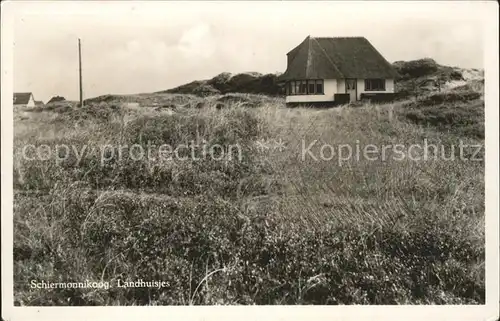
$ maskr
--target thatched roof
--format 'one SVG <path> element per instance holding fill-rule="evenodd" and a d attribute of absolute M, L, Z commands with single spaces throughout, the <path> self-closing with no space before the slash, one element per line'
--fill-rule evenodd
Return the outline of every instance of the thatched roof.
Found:
<path fill-rule="evenodd" d="M 51 98 L 47 103 L 48 104 L 52 103 L 57 102 L 65 101 L 66 99 L 64 97 L 60 96 L 55 96 Z"/>
<path fill-rule="evenodd" d="M 30 98 L 32 95 L 32 93 L 30 92 L 27 92 L 23 93 L 14 93 L 13 95 L 14 105 L 24 105 L 29 103 Z"/>
<path fill-rule="evenodd" d="M 280 80 L 302 79 L 329 79 L 352 78 L 395 78 L 397 73 L 392 66 L 371 44 L 365 37 L 354 37 L 316 38 L 308 36 L 303 42 L 293 49 L 287 54 L 288 58 L 287 70 L 280 78 Z"/>

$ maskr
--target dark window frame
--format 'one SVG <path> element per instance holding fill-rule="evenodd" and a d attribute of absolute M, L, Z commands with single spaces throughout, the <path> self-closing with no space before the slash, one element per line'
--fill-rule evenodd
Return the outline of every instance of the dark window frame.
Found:
<path fill-rule="evenodd" d="M 309 95 L 316 94 L 316 86 L 315 82 L 309 82 L 309 80 L 307 84 L 308 88 L 308 93 Z"/>
<path fill-rule="evenodd" d="M 287 96 L 306 95 L 324 95 L 324 79 L 309 79 L 307 80 L 294 80 L 288 81 L 286 85 L 287 91 Z M 314 86 L 314 90 L 310 94 L 310 85 Z M 318 91 L 318 86 L 321 86 L 320 91 Z M 296 90 L 292 90 L 293 87 Z"/>
<path fill-rule="evenodd" d="M 378 79 L 372 78 L 374 79 L 365 79 L 365 91 L 386 91 L 386 81 L 387 80 L 378 78 Z"/>
<path fill-rule="evenodd" d="M 315 91 L 316 95 L 325 95 L 324 90 L 324 80 L 315 80 Z M 321 90 L 318 90 L 318 86 L 321 86 Z"/>
<path fill-rule="evenodd" d="M 300 89 L 299 94 L 302 95 L 307 95 L 308 93 L 308 81 L 306 80 L 301 80 L 300 83 Z"/>

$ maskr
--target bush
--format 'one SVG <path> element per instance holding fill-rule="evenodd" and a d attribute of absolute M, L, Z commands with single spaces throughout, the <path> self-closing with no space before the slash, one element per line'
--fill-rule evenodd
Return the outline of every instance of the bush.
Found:
<path fill-rule="evenodd" d="M 484 102 L 478 102 L 473 104 L 469 103 L 463 103 L 452 100 L 452 103 L 438 105 L 434 105 L 438 101 L 442 101 L 442 95 L 433 95 L 441 97 L 421 100 L 427 102 L 431 101 L 433 105 L 423 105 L 423 102 L 419 102 L 407 107 L 401 111 L 403 117 L 412 122 L 424 126 L 431 126 L 441 131 L 454 133 L 463 136 L 467 136 L 475 138 L 483 139 L 485 134 L 484 121 Z M 464 99 L 465 96 L 445 95 L 443 96 Z M 467 93 L 465 97 L 470 96 Z"/>
<path fill-rule="evenodd" d="M 252 72 L 233 74 L 227 73 L 222 73 L 209 80 L 196 81 L 165 91 L 171 93 L 186 93 L 206 96 L 220 93 L 224 94 L 229 93 L 246 93 L 253 94 L 270 95 L 274 96 L 280 94 L 281 89 L 278 85 L 277 76 L 276 74 L 269 74 L 263 75 L 259 73 Z"/>
<path fill-rule="evenodd" d="M 479 99 L 482 95 L 480 93 L 473 91 L 451 91 L 447 92 L 436 93 L 420 97 L 416 102 L 412 102 L 406 105 L 409 106 L 432 106 L 441 104 L 446 103 L 464 103 L 470 101 Z"/>
<path fill-rule="evenodd" d="M 453 88 L 452 87 L 452 91 L 459 91 L 472 92 L 470 91 L 481 93 L 479 94 L 484 94 L 484 79 L 480 80 L 476 80 L 470 81 L 467 84 Z"/>
<path fill-rule="evenodd" d="M 73 121 L 79 117 L 94 117 L 102 120 L 103 133 L 94 132 L 95 137 L 108 136 L 106 145 L 96 144 L 81 138 L 71 138 L 59 137 L 49 140 L 40 140 L 33 142 L 35 146 L 45 144 L 54 148 L 58 145 L 71 146 L 82 153 L 81 159 L 77 159 L 74 153 L 70 153 L 70 157 L 58 164 L 53 159 L 49 161 L 23 159 L 21 163 L 25 183 L 16 182 L 16 188 L 27 190 L 36 189 L 45 191 L 58 182 L 84 181 L 94 188 L 141 188 L 176 195 L 194 195 L 206 193 L 235 196 L 241 180 L 253 175 L 256 183 L 265 174 L 254 152 L 254 142 L 266 129 L 259 119 L 247 109 L 235 108 L 207 114 L 190 113 L 155 116 L 141 116 L 131 121 L 125 127 L 117 122 L 112 127 L 107 122 L 108 110 L 99 108 L 85 107 L 74 113 L 68 114 L 67 120 Z M 158 153 L 160 146 L 166 144 L 170 146 L 171 160 L 161 158 Z M 216 145 L 220 155 L 204 156 L 204 152 Z M 140 147 L 144 156 L 137 160 L 131 146 Z M 179 146 L 178 155 L 173 152 Z M 186 159 L 177 161 L 177 156 Z M 95 111 L 103 114 L 94 115 Z"/>
<path fill-rule="evenodd" d="M 362 93 L 360 98 L 362 99 L 360 100 L 368 100 L 372 102 L 373 103 L 381 103 L 394 101 L 397 97 L 397 95 L 393 93 Z"/>
<path fill-rule="evenodd" d="M 51 98 L 47 103 L 48 104 L 57 102 L 61 102 L 67 100 L 64 97 L 60 96 L 55 96 Z"/>
<path fill-rule="evenodd" d="M 232 75 L 231 73 L 225 72 L 224 72 L 207 81 L 207 84 L 211 86 L 221 92 L 224 93 L 230 90 L 229 80 L 231 79 Z"/>
<path fill-rule="evenodd" d="M 449 75 L 449 79 L 454 80 L 464 80 L 463 75 L 460 71 L 454 70 L 452 71 L 451 71 Z"/>
<path fill-rule="evenodd" d="M 393 65 L 398 73 L 405 78 L 415 78 L 424 76 L 432 74 L 438 71 L 438 64 L 434 60 L 429 58 L 424 58 L 426 59 L 422 59 L 410 61 L 399 61 L 394 63 Z"/>
<path fill-rule="evenodd" d="M 199 96 L 208 96 L 213 95 L 220 94 L 219 90 L 218 90 L 213 87 L 209 85 L 200 85 L 192 90 L 192 94 Z"/>

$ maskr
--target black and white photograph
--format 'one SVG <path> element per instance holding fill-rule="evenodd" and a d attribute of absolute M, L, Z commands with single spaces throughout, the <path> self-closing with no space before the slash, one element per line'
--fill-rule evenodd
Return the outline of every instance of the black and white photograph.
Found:
<path fill-rule="evenodd" d="M 46 311 L 44 307 L 125 307 L 165 307 L 202 307 L 227 306 L 297 307 L 296 317 L 313 318 L 316 309 L 327 305 L 332 316 L 338 306 L 360 307 L 470 308 L 462 320 L 498 320 L 499 295 L 498 186 L 498 3 L 486 1 L 352 1 L 144 1 L 10 1 L 2 4 L 2 282 L 2 296 L 10 314 L 1 317 L 15 321 L 17 311 Z M 246 309 L 234 317 L 250 317 Z"/>

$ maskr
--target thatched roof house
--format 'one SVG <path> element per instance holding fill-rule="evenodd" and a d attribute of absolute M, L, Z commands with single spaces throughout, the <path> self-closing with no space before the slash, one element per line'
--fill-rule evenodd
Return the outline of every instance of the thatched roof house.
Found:
<path fill-rule="evenodd" d="M 48 104 L 54 103 L 57 102 L 61 102 L 67 100 L 64 97 L 60 96 L 55 96 L 51 98 L 47 103 Z"/>
<path fill-rule="evenodd" d="M 308 36 L 305 40 L 287 54 L 287 68 L 284 74 L 280 76 L 280 80 L 286 82 L 287 103 L 345 102 L 360 100 L 365 96 L 376 96 L 381 94 L 394 93 L 394 83 L 397 73 L 392 66 L 371 44 L 366 38 L 362 37 L 312 37 Z"/>
<path fill-rule="evenodd" d="M 13 96 L 13 105 L 16 107 L 33 107 L 35 106 L 35 102 L 33 94 L 30 92 L 25 92 L 21 93 L 14 93 Z"/>

